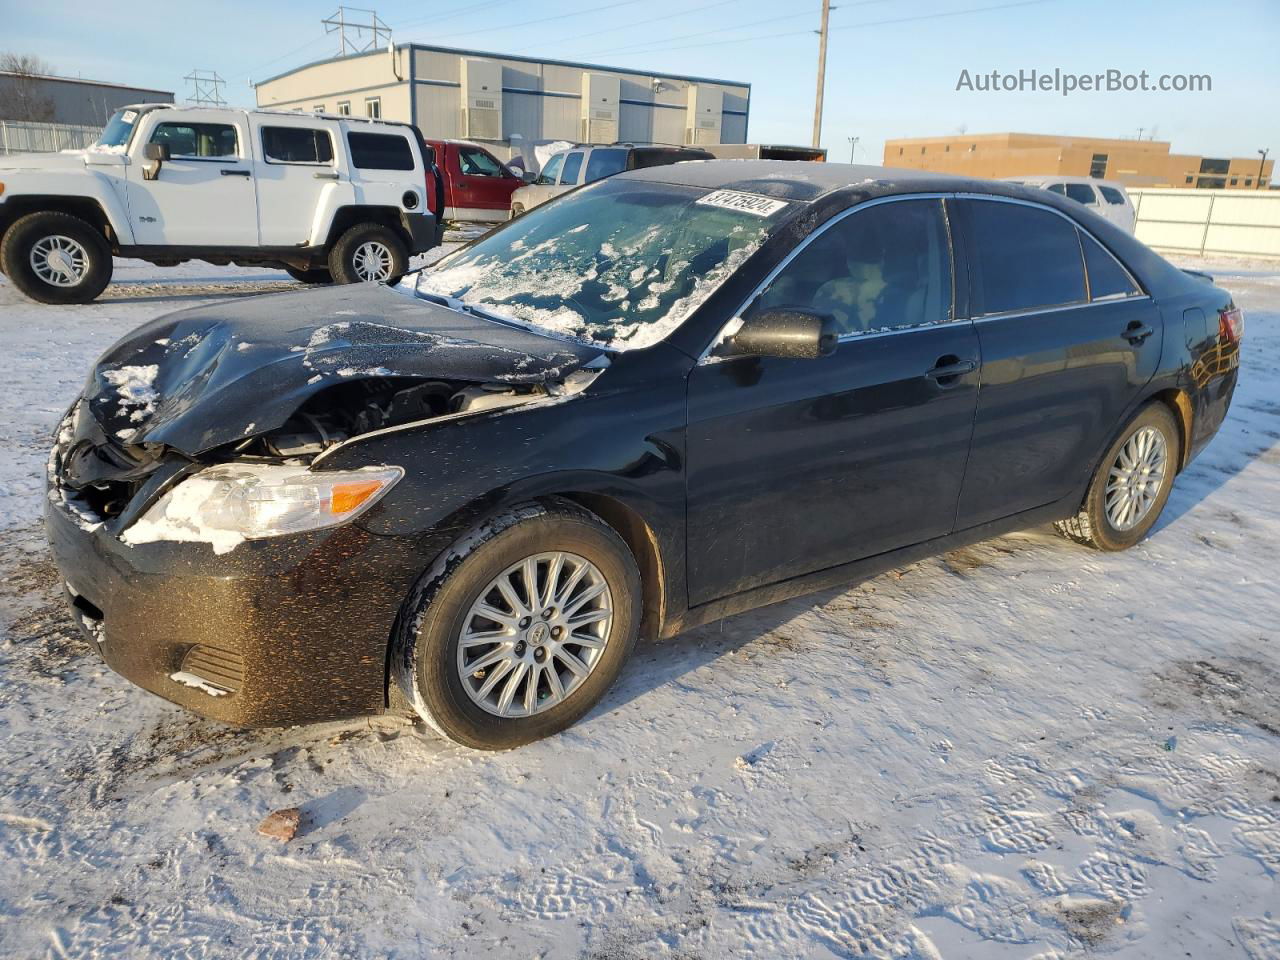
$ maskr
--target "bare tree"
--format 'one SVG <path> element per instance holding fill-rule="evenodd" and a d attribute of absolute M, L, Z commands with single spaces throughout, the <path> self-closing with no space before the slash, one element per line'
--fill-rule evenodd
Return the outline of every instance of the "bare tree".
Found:
<path fill-rule="evenodd" d="M 6 92 L 0 99 L 8 102 L 0 104 L 3 118 L 18 121 L 52 121 L 54 117 L 54 103 L 51 97 L 40 95 L 39 78 L 52 72 L 52 66 L 35 55 L 4 52 L 0 54 L 0 86 Z"/>

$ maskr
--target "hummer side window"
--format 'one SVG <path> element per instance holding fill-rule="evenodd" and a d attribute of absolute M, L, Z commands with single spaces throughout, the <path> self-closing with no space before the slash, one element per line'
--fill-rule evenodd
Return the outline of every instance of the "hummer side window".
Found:
<path fill-rule="evenodd" d="M 189 158 L 208 159 L 233 158 L 238 156 L 236 129 L 233 125 L 205 123 L 183 123 L 172 122 L 158 124 L 149 142 L 169 144 L 171 158 Z"/>
<path fill-rule="evenodd" d="M 333 160 L 332 139 L 327 131 L 318 129 L 294 127 L 263 127 L 261 132 L 264 155 L 268 162 L 327 164 Z"/>

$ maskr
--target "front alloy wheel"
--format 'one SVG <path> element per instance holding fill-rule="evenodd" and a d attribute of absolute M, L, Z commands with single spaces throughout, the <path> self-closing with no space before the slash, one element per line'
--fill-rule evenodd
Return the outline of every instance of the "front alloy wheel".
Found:
<path fill-rule="evenodd" d="M 392 676 L 423 721 L 449 739 L 479 749 L 508 749 L 557 733 L 576 722 L 600 700 L 618 676 L 635 643 L 640 619 L 641 584 L 637 565 L 626 543 L 601 518 L 565 500 L 526 503 L 490 519 L 461 538 L 423 577 L 401 609 L 393 645 Z"/>

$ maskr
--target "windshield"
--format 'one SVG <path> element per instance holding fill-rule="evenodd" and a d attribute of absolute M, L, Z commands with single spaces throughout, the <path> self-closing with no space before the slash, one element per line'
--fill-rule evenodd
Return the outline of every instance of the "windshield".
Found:
<path fill-rule="evenodd" d="M 129 109 L 118 111 L 112 116 L 100 137 L 94 145 L 93 149 L 102 151 L 123 153 L 133 132 L 136 121 L 139 115 L 138 111 Z"/>
<path fill-rule="evenodd" d="M 415 289 L 420 293 L 451 297 L 496 311 L 539 328 L 617 349 L 638 349 L 660 341 L 678 326 L 748 258 L 795 205 L 757 195 L 650 182 L 610 179 L 578 190 L 554 202 L 540 206 L 419 275 Z"/>

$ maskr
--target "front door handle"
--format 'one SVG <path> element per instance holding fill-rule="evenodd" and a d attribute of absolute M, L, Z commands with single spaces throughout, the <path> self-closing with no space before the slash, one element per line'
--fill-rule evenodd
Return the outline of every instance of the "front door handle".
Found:
<path fill-rule="evenodd" d="M 338 180 L 340 175 L 336 172 L 328 172 L 318 171 L 313 173 L 313 178 L 318 180 L 323 179 Z"/>
<path fill-rule="evenodd" d="M 250 171 L 238 169 L 225 169 L 225 168 L 220 171 L 222 176 L 241 176 L 246 178 L 250 176 Z"/>
<path fill-rule="evenodd" d="M 941 385 L 945 386 L 955 383 L 960 377 L 977 369 L 978 365 L 977 360 L 967 359 L 961 359 L 952 355 L 947 355 L 939 358 L 934 367 L 927 371 L 925 376 L 936 381 Z"/>
<path fill-rule="evenodd" d="M 1122 336 L 1130 343 L 1136 346 L 1141 344 L 1154 333 L 1154 329 L 1150 326 L 1140 321 L 1132 321 L 1128 326 Z"/>

